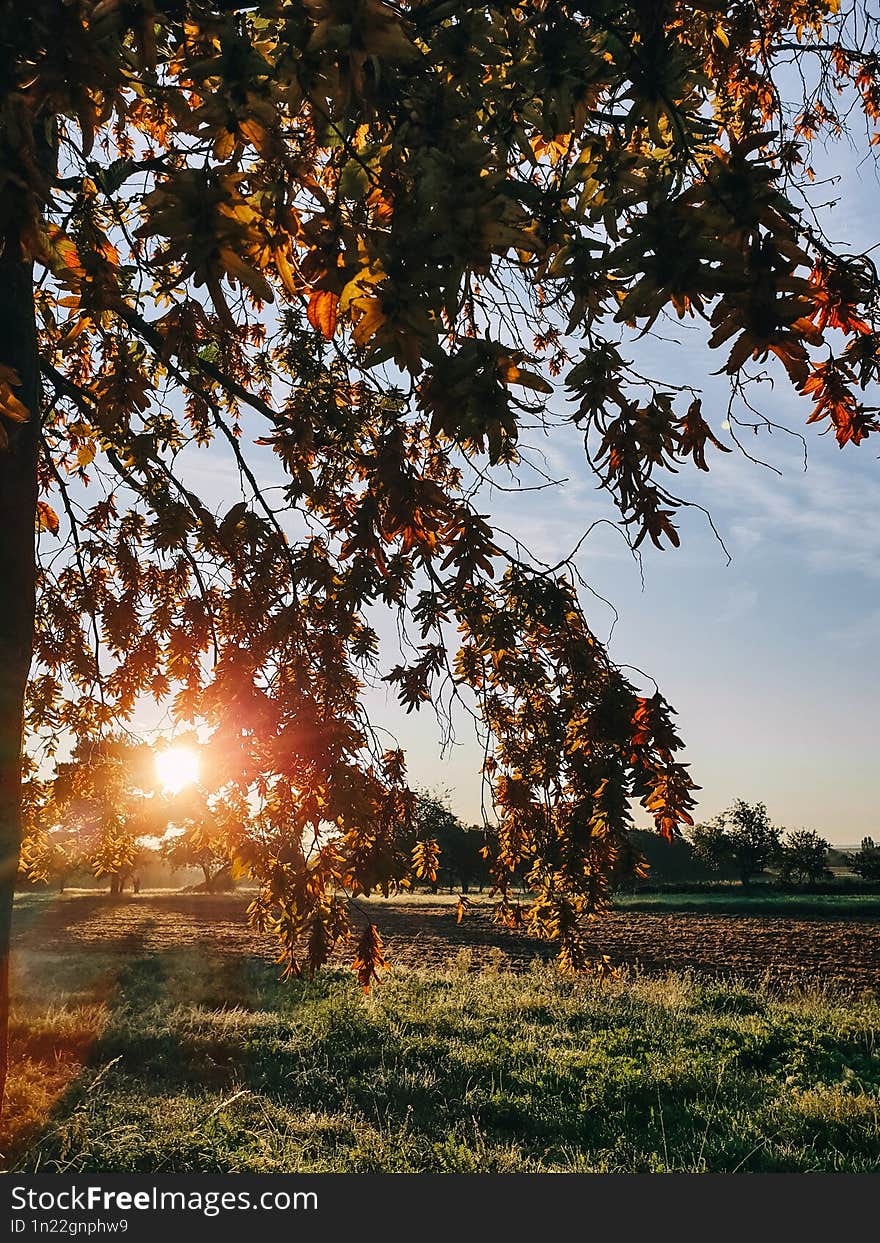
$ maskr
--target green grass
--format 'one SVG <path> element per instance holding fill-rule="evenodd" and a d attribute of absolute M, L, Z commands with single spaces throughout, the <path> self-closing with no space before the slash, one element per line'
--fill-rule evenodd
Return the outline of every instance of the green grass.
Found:
<path fill-rule="evenodd" d="M 782 994 L 685 977 L 619 979 L 609 984 L 566 980 L 545 966 L 520 975 L 470 971 L 467 951 L 447 974 L 395 971 L 365 999 L 347 973 L 329 972 L 312 982 L 279 985 L 272 970 L 252 959 L 210 961 L 203 953 L 181 951 L 127 963 L 113 975 L 105 960 L 43 957 L 21 966 L 20 1005 L 11 1033 L 19 1072 L 12 1086 L 11 1115 L 19 1121 L 11 1168 L 52 1172 L 311 1171 L 865 1171 L 877 1169 L 880 1144 L 880 1000 L 876 995 Z M 54 1104 L 46 1096 L 53 1069 L 57 1080 Z"/>
<path fill-rule="evenodd" d="M 802 918 L 843 918 L 880 919 L 880 898 L 875 894 L 823 894 L 770 892 L 758 890 L 751 892 L 726 889 L 719 892 L 708 890 L 679 893 L 651 893 L 615 896 L 614 907 L 622 912 L 682 912 L 766 916 L 784 916 Z"/>

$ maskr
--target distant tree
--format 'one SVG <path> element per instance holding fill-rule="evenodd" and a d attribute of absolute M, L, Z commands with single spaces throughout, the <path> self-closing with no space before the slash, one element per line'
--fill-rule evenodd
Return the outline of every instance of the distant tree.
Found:
<path fill-rule="evenodd" d="M 464 865 L 459 872 L 465 879 L 462 883 L 463 891 L 467 892 L 466 887 L 475 884 L 481 893 L 492 881 L 492 873 L 490 863 L 490 830 L 484 825 L 473 824 L 465 826 L 466 840 L 466 849 L 464 853 Z"/>
<path fill-rule="evenodd" d="M 734 868 L 744 887 L 748 887 L 755 876 L 759 875 L 777 858 L 780 847 L 781 830 L 770 823 L 765 803 L 750 804 L 738 798 L 731 806 L 712 821 L 694 828 L 691 837 L 697 855 L 714 869 L 728 864 Z"/>
<path fill-rule="evenodd" d="M 174 869 L 190 868 L 202 871 L 204 890 L 210 894 L 233 886 L 232 869 L 233 851 L 248 827 L 248 818 L 239 802 L 219 796 L 213 796 L 199 784 L 180 793 L 170 800 L 167 813 L 169 826 L 163 837 L 160 848 L 161 857 Z"/>
<path fill-rule="evenodd" d="M 786 882 L 809 884 L 832 878 L 832 873 L 828 866 L 828 853 L 831 845 L 817 833 L 810 830 L 801 829 L 790 832 L 779 849 L 778 858 L 781 879 Z"/>
<path fill-rule="evenodd" d="M 107 877 L 111 893 L 119 895 L 141 861 L 149 854 L 148 840 L 158 841 L 167 826 L 168 803 L 155 789 L 154 756 L 151 748 L 119 738 L 78 742 L 70 760 L 57 765 L 54 781 L 42 784 L 43 799 L 40 808 L 42 827 L 38 827 L 35 842 L 29 832 L 24 845 L 25 874 L 35 880 L 43 868 L 47 850 L 62 847 L 69 859 L 98 878 Z M 47 833 L 46 825 L 57 826 Z"/>
<path fill-rule="evenodd" d="M 725 875 L 730 874 L 730 863 L 709 864 L 697 852 L 692 842 L 683 837 L 677 837 L 669 841 L 648 830 L 633 830 L 628 834 L 625 847 L 621 848 L 615 865 L 614 888 L 631 887 L 641 882 L 674 883 L 703 882 L 710 880 L 720 872 Z"/>
<path fill-rule="evenodd" d="M 174 870 L 191 869 L 202 871 L 204 892 L 213 893 L 228 887 L 231 869 L 231 862 L 226 844 L 202 829 L 195 829 L 190 832 L 171 829 L 162 843 L 161 856 Z"/>
<path fill-rule="evenodd" d="M 111 895 L 117 896 L 123 893 L 126 885 L 133 877 L 139 865 L 143 864 L 146 854 L 138 838 L 120 826 L 119 830 L 111 830 L 102 834 L 89 859 L 94 875 L 98 878 L 106 877 L 109 881 Z"/>
<path fill-rule="evenodd" d="M 696 824 L 689 835 L 696 856 L 711 870 L 717 872 L 722 865 L 732 863 L 732 852 L 729 838 L 724 829 L 717 821 Z"/>
<path fill-rule="evenodd" d="M 466 826 L 448 807 L 448 792 L 422 791 L 417 793 L 413 821 L 416 839 L 414 846 L 417 850 L 419 842 L 430 842 L 436 845 L 437 854 L 434 879 L 428 881 L 434 893 L 441 884 L 459 888 L 466 894 L 474 883 L 484 886 L 489 876 L 488 862 L 482 852 L 487 837 L 481 826 Z"/>
<path fill-rule="evenodd" d="M 880 881 L 880 848 L 869 835 L 863 839 L 859 851 L 846 856 L 846 862 L 857 875 L 868 881 Z"/>
<path fill-rule="evenodd" d="M 481 826 L 469 826 L 457 820 L 439 840 L 441 852 L 441 878 L 447 882 L 450 888 L 455 887 L 467 894 L 473 885 L 483 886 L 488 878 L 486 861 L 481 852 L 485 842 L 485 835 Z"/>

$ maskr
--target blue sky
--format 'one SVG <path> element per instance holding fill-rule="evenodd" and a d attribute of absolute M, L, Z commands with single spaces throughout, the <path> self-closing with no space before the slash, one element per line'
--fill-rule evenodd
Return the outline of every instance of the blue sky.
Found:
<path fill-rule="evenodd" d="M 703 516 L 693 510 L 682 516 L 682 548 L 663 552 L 645 548 L 641 575 L 619 535 L 606 526 L 595 529 L 576 560 L 590 586 L 614 605 L 619 616 L 586 592 L 582 594 L 595 631 L 611 641 L 612 656 L 652 674 L 676 710 L 699 793 L 699 816 L 709 818 L 737 797 L 765 801 L 776 823 L 815 828 L 837 843 L 853 843 L 872 831 L 879 836 L 876 699 L 880 690 L 880 660 L 876 642 L 880 613 L 880 526 L 876 514 L 878 461 L 871 443 L 841 451 L 830 437 L 808 436 L 808 470 L 804 471 L 802 444 L 777 432 L 748 444 L 783 472 L 780 476 L 737 455 L 715 456 L 709 475 L 683 479 L 683 494 L 708 507 L 732 557 L 730 564 Z M 550 441 L 545 448 L 554 472 L 570 477 L 555 493 L 496 494 L 492 514 L 536 553 L 553 562 L 569 550 L 595 517 L 611 515 L 607 498 L 597 493 L 576 438 L 566 444 Z M 466 720 L 460 721 L 459 742 L 441 762 L 437 755 L 439 732 L 428 712 L 403 718 L 388 695 L 370 698 L 409 750 L 411 779 L 420 784 L 449 787 L 458 812 L 470 819 L 479 818 L 479 749 Z M 808 412 L 778 384 L 776 392 L 792 427 Z M 694 362 L 682 350 L 681 368 Z"/>

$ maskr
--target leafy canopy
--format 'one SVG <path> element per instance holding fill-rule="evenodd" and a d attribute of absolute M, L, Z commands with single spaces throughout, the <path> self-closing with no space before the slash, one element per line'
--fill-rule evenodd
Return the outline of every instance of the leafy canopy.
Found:
<path fill-rule="evenodd" d="M 149 695 L 209 741 L 215 793 L 240 808 L 234 867 L 259 882 L 252 918 L 277 935 L 289 970 L 319 966 L 350 927 L 349 895 L 404 883 L 414 863 L 401 848 L 415 811 L 400 749 L 386 746 L 363 710 L 364 685 L 385 676 L 408 709 L 461 702 L 485 731 L 485 776 L 500 829 L 493 865 L 504 920 L 510 875 L 524 869 L 534 892 L 528 926 L 560 941 L 563 966 L 585 965 L 584 918 L 599 909 L 636 800 L 666 836 L 690 821 L 693 793 L 669 707 L 659 693 L 639 693 L 589 629 L 571 561 L 545 567 L 505 539 L 482 510 L 478 483 L 521 459 L 529 430 L 568 422 L 581 430 L 589 463 L 615 501 L 631 543 L 678 544 L 671 475 L 725 450 L 718 413 L 635 371 L 626 344 L 668 314 L 695 322 L 744 401 L 753 363 L 768 360 L 807 400 L 807 419 L 831 427 L 841 445 L 861 442 L 879 423 L 863 392 L 877 377 L 876 277 L 869 260 L 833 250 L 798 197 L 808 192 L 810 140 L 841 128 L 853 106 L 874 126 L 880 103 L 872 16 L 864 4 L 838 14 L 836 0 L 489 0 L 249 0 L 5 0 L 0 6 L 0 218 L 37 266 L 36 296 L 44 386 L 39 617 L 27 720 L 33 746 L 106 737 Z M 235 494 L 219 513 L 200 496 L 201 457 L 218 471 L 233 463 Z M 401 621 L 402 657 L 385 668 L 377 634 L 383 610 Z M 368 985 L 382 956 L 377 932 L 361 934 L 356 969 Z M 26 419 L 13 368 L 0 375 L 4 420 Z M 784 90 L 789 62 L 804 69 L 804 91 Z M 556 376 L 564 378 L 566 399 L 545 408 Z M 425 841 L 416 870 L 433 866 Z"/>

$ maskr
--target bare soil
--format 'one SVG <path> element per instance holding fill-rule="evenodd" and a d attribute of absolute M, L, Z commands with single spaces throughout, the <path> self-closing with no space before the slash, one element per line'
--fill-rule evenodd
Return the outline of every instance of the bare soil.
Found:
<path fill-rule="evenodd" d="M 809 919 L 672 912 L 668 913 L 614 913 L 595 921 L 591 935 L 597 953 L 608 955 L 612 963 L 653 974 L 684 970 L 756 980 L 763 977 L 802 983 L 836 981 L 870 989 L 880 988 L 880 921 L 845 919 Z M 49 903 L 18 932 L 17 945 L 25 951 L 135 957 L 197 947 L 212 957 L 256 956 L 271 961 L 276 956 L 272 940 L 255 932 L 246 921 L 247 894 L 211 895 L 156 892 L 112 899 L 105 894 L 77 894 Z M 554 954 L 554 947 L 493 923 L 491 904 L 475 902 L 460 924 L 449 900 L 419 897 L 368 902 L 363 912 L 376 923 L 386 944 L 388 961 L 430 969 L 447 967 L 466 951 L 474 968 L 487 965 L 519 971 Z"/>

